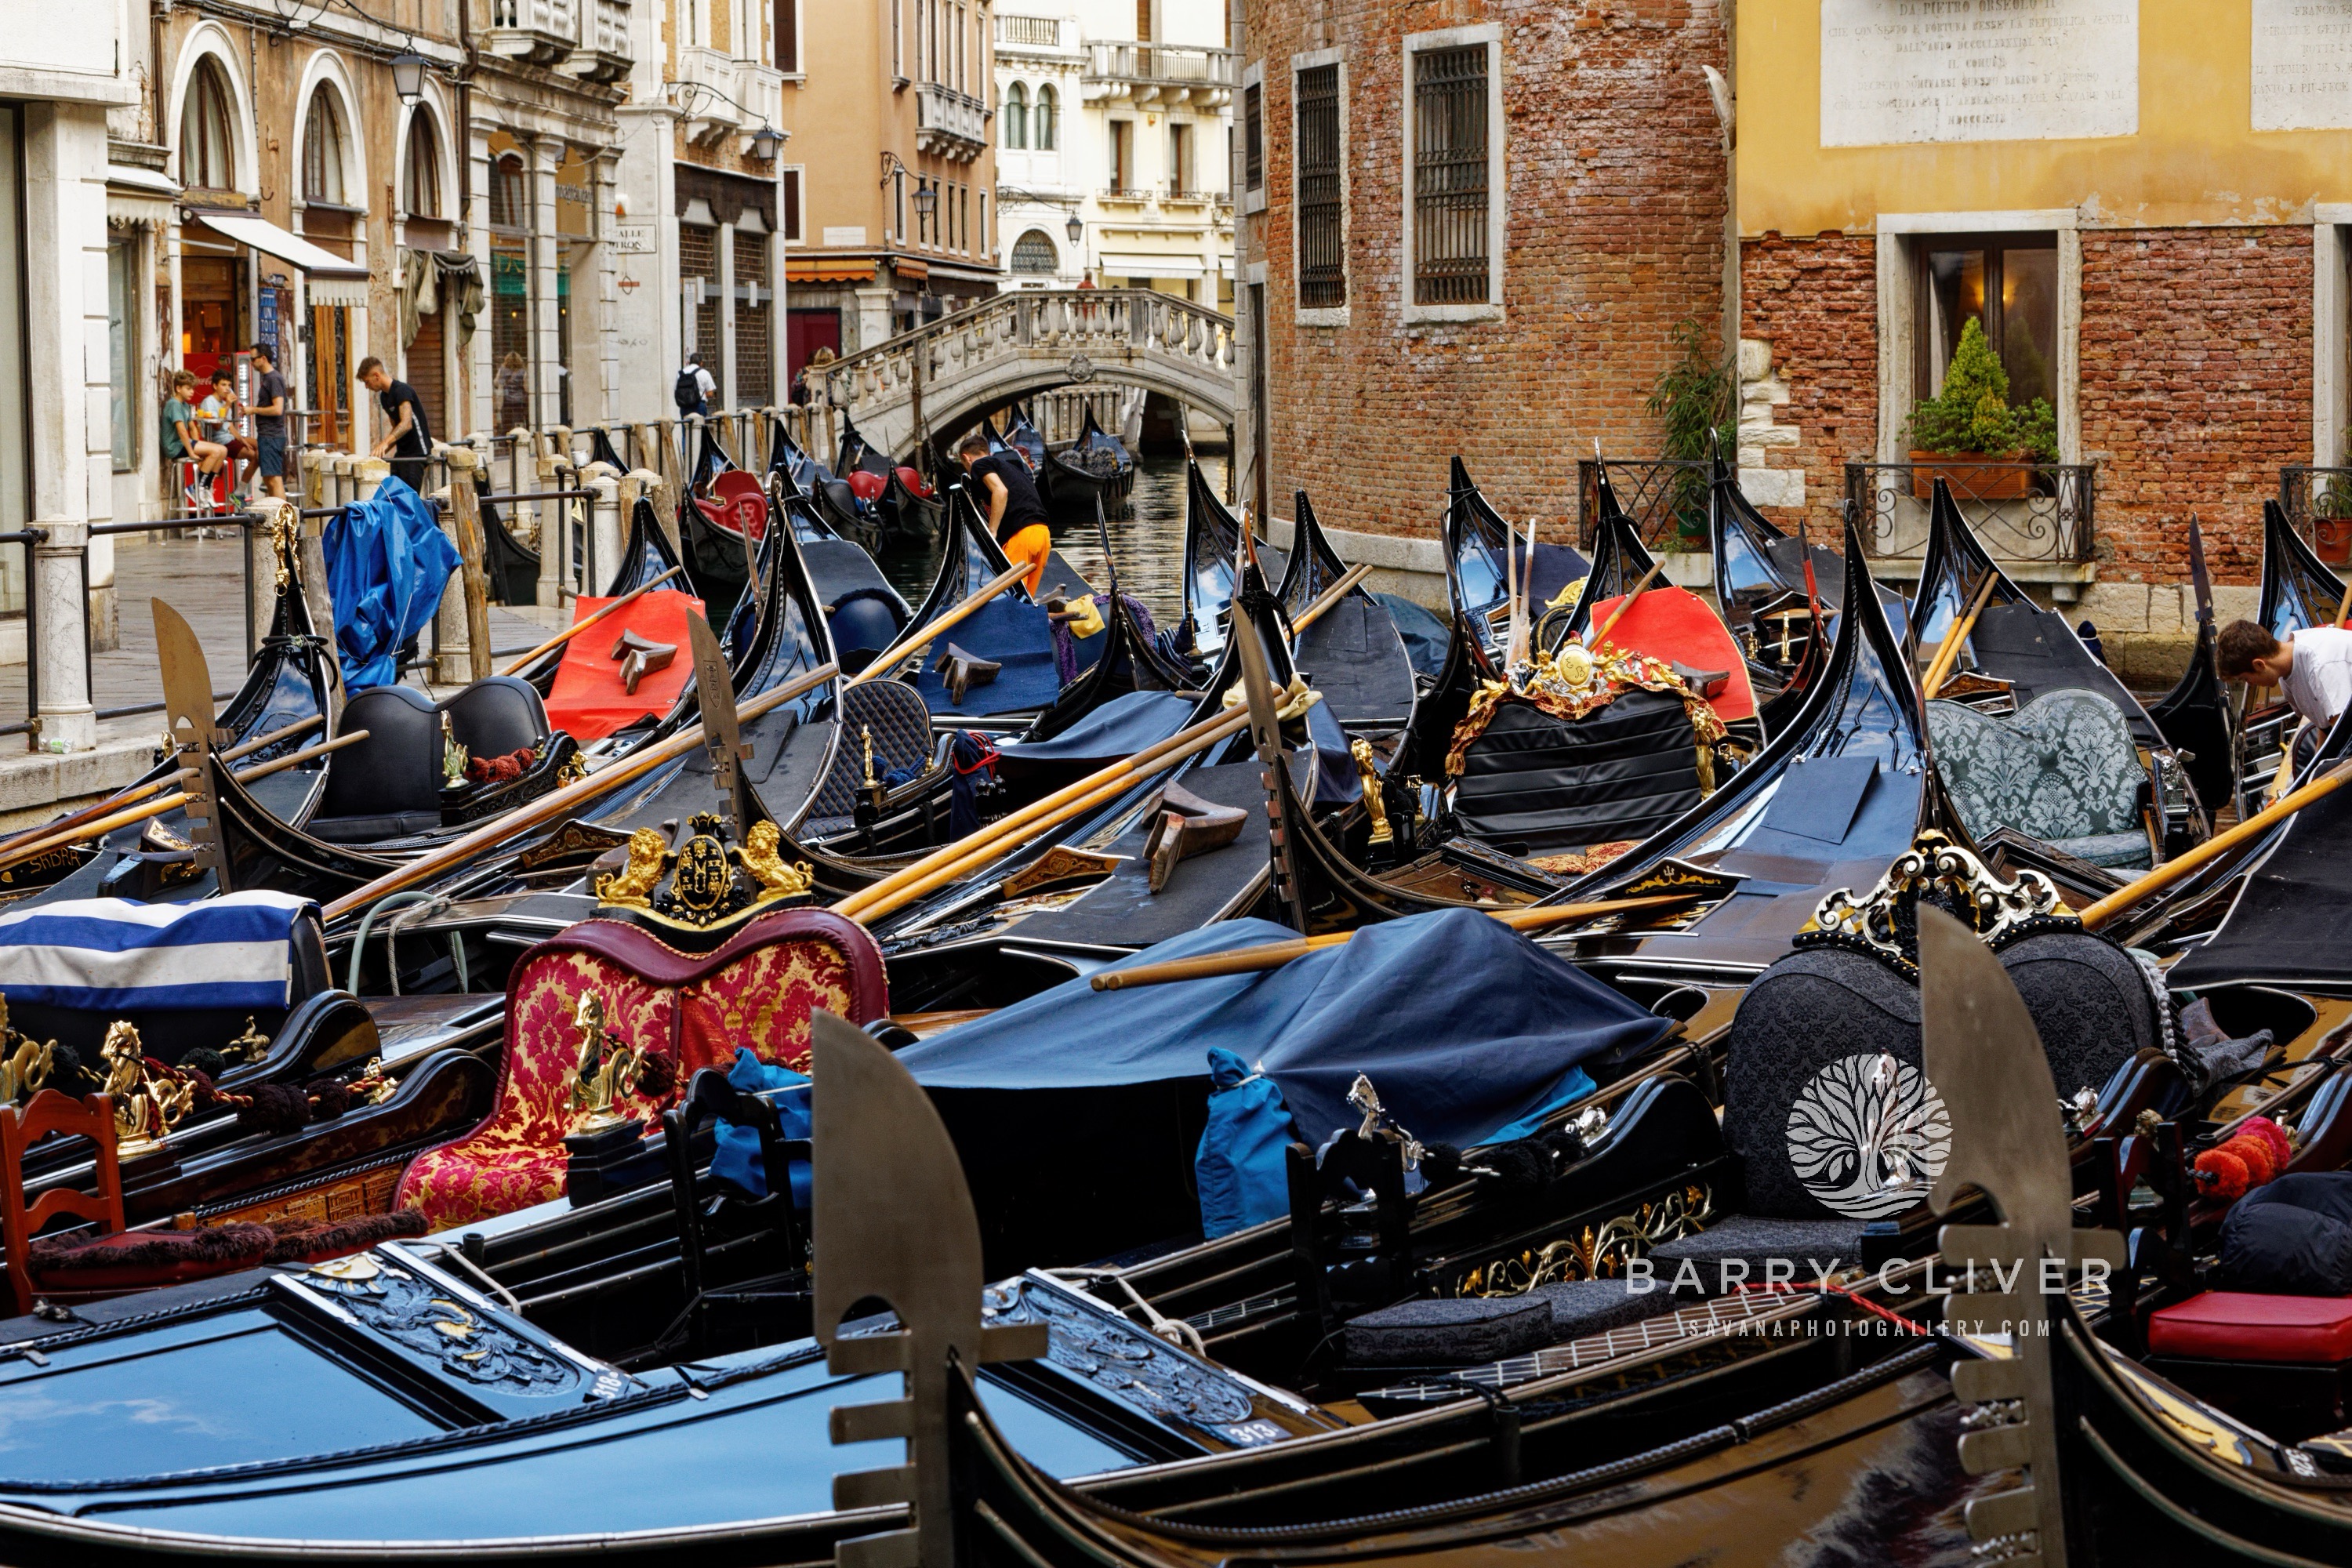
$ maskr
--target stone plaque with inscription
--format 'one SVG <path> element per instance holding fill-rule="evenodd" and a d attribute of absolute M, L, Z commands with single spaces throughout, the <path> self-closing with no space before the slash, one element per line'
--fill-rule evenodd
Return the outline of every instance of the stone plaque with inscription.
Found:
<path fill-rule="evenodd" d="M 1824 147 L 2134 135 L 2137 130 L 2138 0 L 1822 0 L 1821 142 Z"/>
<path fill-rule="evenodd" d="M 2352 128 L 2352 0 L 2252 0 L 2252 129 L 2256 132 Z"/>

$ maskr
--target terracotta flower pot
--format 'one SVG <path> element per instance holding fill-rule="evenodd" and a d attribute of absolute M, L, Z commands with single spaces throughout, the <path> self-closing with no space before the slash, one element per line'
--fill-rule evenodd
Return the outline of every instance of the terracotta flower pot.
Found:
<path fill-rule="evenodd" d="M 2315 550 L 2321 561 L 2332 564 L 2342 564 L 2352 560 L 2352 517 L 2322 517 L 2315 520 Z"/>
<path fill-rule="evenodd" d="M 2022 451 L 2007 454 L 1950 454 L 1914 449 L 1908 455 L 1913 467 L 1914 497 L 1930 500 L 1936 478 L 1943 477 L 1958 500 L 2000 500 L 2021 499 L 2030 494 L 2033 474 L 2030 467 L 1995 467 L 1990 465 L 2025 463 L 2028 455 Z"/>

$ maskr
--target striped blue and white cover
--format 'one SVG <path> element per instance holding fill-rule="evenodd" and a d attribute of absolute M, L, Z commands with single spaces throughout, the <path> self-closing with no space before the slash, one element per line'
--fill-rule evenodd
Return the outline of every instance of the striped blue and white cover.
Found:
<path fill-rule="evenodd" d="M 145 904 L 116 898 L 63 901 L 0 916 L 0 990 L 11 1003 L 35 1003 L 92 1012 L 174 1008 L 261 1008 L 287 1006 L 292 973 L 292 931 L 295 921 L 312 902 L 281 892 L 250 891 L 182 904 Z"/>

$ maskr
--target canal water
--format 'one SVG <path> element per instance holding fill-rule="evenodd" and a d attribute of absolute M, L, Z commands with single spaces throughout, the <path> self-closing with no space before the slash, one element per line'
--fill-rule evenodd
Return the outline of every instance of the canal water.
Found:
<path fill-rule="evenodd" d="M 1170 626 L 1181 618 L 1181 575 L 1186 485 L 1184 459 L 1180 456 L 1140 457 L 1127 515 L 1108 519 L 1105 527 L 1121 589 L 1141 600 L 1158 626 Z M 1091 521 L 1058 510 L 1051 527 L 1057 551 L 1099 591 L 1108 583 L 1102 542 Z M 885 552 L 879 563 L 887 577 L 912 604 L 919 604 L 937 573 L 937 542 L 916 548 Z M 1223 495 L 1227 460 L 1223 455 L 1202 455 L 1199 460 L 1213 494 Z"/>

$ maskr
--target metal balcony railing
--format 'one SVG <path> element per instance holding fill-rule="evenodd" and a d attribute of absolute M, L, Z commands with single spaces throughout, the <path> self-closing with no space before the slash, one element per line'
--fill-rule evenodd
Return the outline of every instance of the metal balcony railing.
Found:
<path fill-rule="evenodd" d="M 1636 460 L 1609 459 L 1605 468 L 1619 503 L 1632 520 L 1643 544 L 1654 553 L 1706 550 L 1709 464 L 1704 459 L 1655 458 Z M 1599 519 L 1599 479 L 1602 465 L 1599 459 L 1579 460 L 1579 548 L 1589 549 L 1595 541 Z"/>
<path fill-rule="evenodd" d="M 2280 468 L 2278 499 L 2289 522 L 2326 562 L 2340 565 L 2352 559 L 2352 466 L 2287 465 Z"/>
<path fill-rule="evenodd" d="M 1961 455 L 1917 462 L 1849 462 L 1844 467 L 1846 500 L 1863 529 L 1866 548 L 1874 560 L 1908 561 L 1925 557 L 1933 480 L 1943 478 L 1987 550 L 1999 561 L 2077 566 L 2094 557 L 2096 464 L 2053 464 L 2005 461 Z"/>

